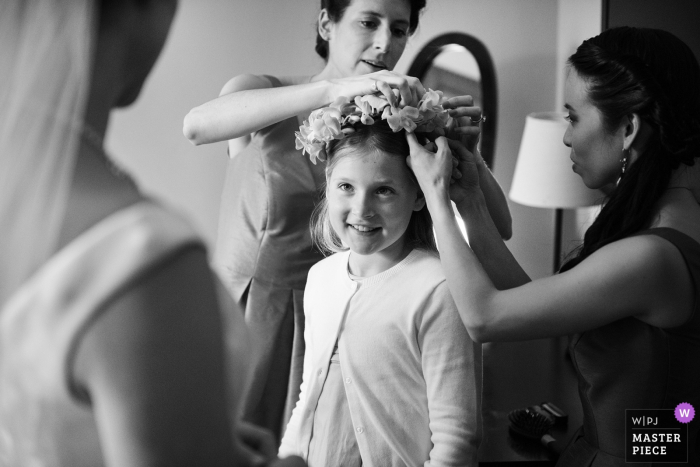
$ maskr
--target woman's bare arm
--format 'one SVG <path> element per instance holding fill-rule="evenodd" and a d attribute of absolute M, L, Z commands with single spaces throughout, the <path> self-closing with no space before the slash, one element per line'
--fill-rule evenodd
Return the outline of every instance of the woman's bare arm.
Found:
<path fill-rule="evenodd" d="M 398 89 L 404 102 L 413 103 L 424 93 L 424 88 L 418 79 L 385 70 L 375 73 L 338 79 L 323 80 L 296 84 L 285 83 L 280 87 L 274 87 L 267 77 L 252 75 L 241 75 L 234 78 L 225 85 L 219 97 L 193 109 L 185 116 L 183 134 L 195 145 L 234 139 L 244 136 L 290 117 L 308 114 L 311 110 L 331 104 L 339 95 L 349 97 L 375 92 L 375 85 L 393 103 L 396 98 L 391 89 Z"/>
<path fill-rule="evenodd" d="M 449 184 L 452 162 L 446 141 L 442 140 L 436 153 L 428 152 L 416 142 L 412 143 L 411 164 L 425 193 L 428 206 L 434 221 L 447 281 L 463 321 L 473 338 L 478 341 L 497 341 L 522 340 L 563 335 L 595 328 L 625 317 L 634 317 L 659 327 L 669 327 L 681 324 L 692 311 L 693 288 L 683 258 L 673 245 L 659 237 L 643 236 L 624 239 L 601 248 L 570 271 L 550 277 L 529 282 L 503 290 L 498 290 L 479 258 L 464 240 L 456 224 L 450 203 Z M 473 201 L 481 206 L 481 221 L 486 223 L 485 235 L 499 236 L 489 217 L 483 214 L 486 210 L 477 193 Z M 474 171 L 464 167 L 467 178 L 474 178 Z M 512 271 L 505 262 L 503 267 Z"/>
<path fill-rule="evenodd" d="M 471 95 L 452 97 L 444 102 L 443 106 L 450 111 L 450 115 L 455 119 L 456 124 L 450 131 L 447 138 L 459 140 L 474 155 L 478 171 L 481 191 L 483 192 L 488 211 L 496 226 L 501 238 L 508 240 L 512 235 L 512 219 L 505 194 L 489 168 L 477 150 L 477 145 L 481 130 L 479 126 L 472 123 L 472 119 L 477 120 L 482 117 L 482 110 L 478 107 L 473 106 L 473 99 Z"/>
<path fill-rule="evenodd" d="M 288 86 L 274 87 L 267 77 L 252 75 L 240 75 L 227 82 L 219 97 L 192 109 L 185 118 L 183 132 L 190 141 L 196 145 L 234 139 L 244 136 L 290 117 L 308 112 L 312 109 L 327 104 L 327 83 L 322 81 Z"/>

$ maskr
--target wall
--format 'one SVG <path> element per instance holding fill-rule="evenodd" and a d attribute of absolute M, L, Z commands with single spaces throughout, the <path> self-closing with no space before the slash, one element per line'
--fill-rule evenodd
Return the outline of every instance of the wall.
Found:
<path fill-rule="evenodd" d="M 586 39 L 594 36 L 602 31 L 602 0 L 558 0 L 557 71 L 556 107 L 552 110 L 563 110 L 564 100 L 564 89 L 566 61 L 570 55 L 574 53 L 579 44 Z M 582 208 L 575 211 L 569 210 L 564 212 L 562 231 L 562 249 L 565 253 L 578 245 L 586 229 L 592 222 L 599 211 L 599 207 L 591 207 L 589 208 Z"/>
<path fill-rule="evenodd" d="M 107 148 L 116 159 L 132 172 L 144 190 L 180 208 L 190 217 L 209 244 L 213 245 L 216 233 L 220 197 L 227 157 L 225 142 L 195 147 L 182 134 L 182 119 L 191 108 L 216 97 L 227 79 L 242 73 L 301 74 L 321 66 L 321 61 L 313 50 L 318 1 L 234 0 L 182 0 L 165 48 L 135 105 L 129 108 L 114 112 L 107 139 Z"/>

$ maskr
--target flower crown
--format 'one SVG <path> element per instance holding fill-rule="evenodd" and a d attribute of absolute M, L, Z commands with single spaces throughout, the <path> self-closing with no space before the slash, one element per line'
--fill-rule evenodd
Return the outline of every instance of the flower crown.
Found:
<path fill-rule="evenodd" d="M 429 89 L 420 100 L 417 107 L 403 106 L 393 107 L 382 93 L 369 94 L 355 97 L 352 103 L 348 97 L 340 96 L 330 106 L 314 110 L 295 133 L 296 137 L 296 149 L 303 149 L 302 153 L 308 153 L 311 161 L 315 164 L 317 160 L 325 161 L 327 157 L 326 149 L 331 141 L 343 139 L 345 135 L 355 132 L 354 125 L 359 122 L 365 125 L 373 125 L 376 119 L 385 120 L 395 133 L 403 129 L 407 132 L 434 132 L 444 135 L 444 129 L 452 125 L 452 119 L 442 105 L 444 100 L 442 92 Z M 394 89 L 394 93 L 399 99 L 399 91 Z"/>

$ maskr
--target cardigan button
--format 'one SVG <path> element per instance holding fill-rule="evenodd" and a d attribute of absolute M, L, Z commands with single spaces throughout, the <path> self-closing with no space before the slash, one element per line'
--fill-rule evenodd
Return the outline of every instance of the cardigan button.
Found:
<path fill-rule="evenodd" d="M 320 377 L 321 376 L 323 371 L 322 369 L 319 369 L 317 373 Z"/>
<path fill-rule="evenodd" d="M 352 380 L 351 379 L 350 377 L 347 377 L 345 380 L 346 383 L 349 384 L 350 384 Z"/>
<path fill-rule="evenodd" d="M 364 432 L 364 428 L 362 427 L 357 427 L 356 430 L 358 433 L 362 433 Z"/>

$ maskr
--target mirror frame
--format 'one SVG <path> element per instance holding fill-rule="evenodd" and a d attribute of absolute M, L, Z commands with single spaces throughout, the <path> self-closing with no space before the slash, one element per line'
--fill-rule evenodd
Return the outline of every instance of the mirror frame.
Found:
<path fill-rule="evenodd" d="M 478 38 L 465 33 L 455 32 L 441 35 L 428 42 L 416 56 L 407 73 L 422 80 L 438 54 L 450 45 L 456 44 L 462 46 L 473 55 L 480 70 L 483 108 L 481 113 L 486 117 L 486 121 L 482 123 L 481 142 L 481 154 L 488 167 L 492 168 L 495 155 L 495 142 L 497 126 L 498 107 L 496 74 L 493 62 L 487 48 Z"/>

